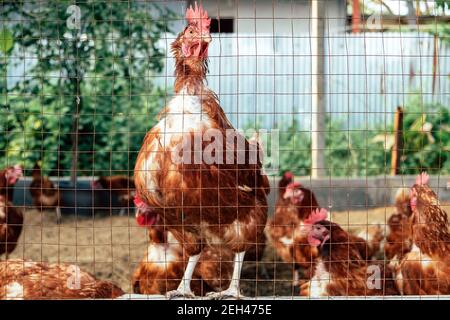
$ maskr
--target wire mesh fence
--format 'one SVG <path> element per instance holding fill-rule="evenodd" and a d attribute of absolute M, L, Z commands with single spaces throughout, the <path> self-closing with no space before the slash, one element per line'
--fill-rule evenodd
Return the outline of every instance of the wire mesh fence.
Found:
<path fill-rule="evenodd" d="M 0 181 L 0 299 L 157 298 L 262 298 L 372 297 L 379 298 L 444 297 L 449 294 L 450 261 L 446 254 L 450 244 L 447 216 L 450 205 L 450 56 L 447 1 L 244 1 L 116 1 L 89 0 L 51 3 L 46 1 L 1 1 L 0 50 Z"/>

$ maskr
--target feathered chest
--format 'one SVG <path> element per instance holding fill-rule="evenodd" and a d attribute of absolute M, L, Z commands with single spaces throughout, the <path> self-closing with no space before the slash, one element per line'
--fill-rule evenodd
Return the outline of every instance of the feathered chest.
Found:
<path fill-rule="evenodd" d="M 0 199 L 0 221 L 3 221 L 5 218 L 6 220 L 6 202 L 1 196 Z M 0 222 L 2 223 L 4 222 Z"/>
<path fill-rule="evenodd" d="M 331 276 L 330 274 L 326 269 L 324 264 L 321 260 L 317 265 L 315 271 L 314 277 L 311 279 L 310 284 L 310 289 L 309 293 L 310 297 L 319 297 L 328 295 L 327 288 L 331 281 Z"/>
<path fill-rule="evenodd" d="M 184 90 L 172 98 L 167 107 L 166 110 L 158 124 L 150 131 L 155 133 L 158 141 L 158 146 L 165 149 L 170 148 L 174 148 L 182 138 L 185 133 L 196 132 L 211 128 L 212 122 L 208 114 L 203 110 L 201 97 L 196 95 L 189 95 Z"/>
<path fill-rule="evenodd" d="M 136 177 L 135 181 L 139 187 L 140 182 L 144 182 L 148 190 L 158 190 L 157 174 L 164 168 L 169 170 L 168 165 L 177 165 L 173 158 L 177 159 L 177 148 L 184 148 L 183 143 L 183 137 L 187 137 L 193 132 L 202 132 L 212 127 L 214 123 L 209 116 L 204 110 L 203 105 L 203 100 L 201 96 L 188 94 L 186 90 L 182 90 L 171 99 L 163 113 L 159 122 L 150 130 L 145 139 L 136 163 Z"/>

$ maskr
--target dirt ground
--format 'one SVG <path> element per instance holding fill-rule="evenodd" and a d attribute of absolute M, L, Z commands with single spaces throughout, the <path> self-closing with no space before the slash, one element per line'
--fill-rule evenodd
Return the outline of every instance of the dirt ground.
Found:
<path fill-rule="evenodd" d="M 40 212 L 35 210 L 26 210 L 24 228 L 16 250 L 11 254 L 9 258 L 19 258 L 58 263 L 73 263 L 78 265 L 83 269 L 92 273 L 99 278 L 112 281 L 119 285 L 126 292 L 132 293 L 131 280 L 132 273 L 144 255 L 147 245 L 146 229 L 137 226 L 133 217 L 123 216 L 96 215 L 95 218 L 89 217 L 64 216 L 61 224 L 57 226 L 55 213 L 51 211 Z M 293 271 L 293 266 L 284 264 L 280 262 L 271 246 L 267 245 L 263 259 L 258 263 L 246 263 L 243 268 L 242 281 L 243 290 L 245 295 L 252 296 L 256 294 L 260 296 L 285 296 L 296 295 L 298 289 L 292 285 Z M 352 231 L 357 232 L 369 224 L 385 224 L 394 208 L 377 208 L 368 210 L 339 212 L 332 213 L 331 219 Z M 450 205 L 443 208 L 450 212 Z"/>

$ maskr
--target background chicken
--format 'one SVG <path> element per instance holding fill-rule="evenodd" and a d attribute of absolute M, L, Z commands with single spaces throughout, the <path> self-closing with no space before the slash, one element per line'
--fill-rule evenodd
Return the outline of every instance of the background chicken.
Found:
<path fill-rule="evenodd" d="M 294 283 L 299 276 L 299 267 L 303 272 L 303 278 L 309 278 L 317 255 L 317 250 L 309 245 L 305 236 L 298 233 L 298 229 L 314 209 L 318 208 L 318 204 L 314 193 L 310 190 L 301 186 L 301 184 L 292 182 L 292 176 L 288 174 L 283 176 L 279 183 L 279 194 L 273 219 L 268 224 L 267 232 L 270 235 L 271 241 L 277 253 L 284 263 L 292 264 L 295 269 L 295 276 Z"/>
<path fill-rule="evenodd" d="M 5 168 L 7 169 L 0 170 L 0 196 L 5 196 L 8 201 L 12 202 L 13 200 L 14 186 L 19 179 L 23 177 L 23 171 L 21 165 L 12 166 Z"/>
<path fill-rule="evenodd" d="M 294 178 L 294 174 L 292 172 L 288 171 L 284 173 L 282 177 L 278 183 L 278 195 L 277 202 L 281 200 L 282 199 L 288 185 L 292 183 Z"/>
<path fill-rule="evenodd" d="M 362 257 L 367 260 L 373 260 L 382 259 L 384 255 L 384 248 L 385 244 L 386 234 L 385 228 L 378 224 L 368 224 L 367 226 L 363 227 L 363 229 L 355 235 L 349 234 L 351 240 L 359 246 Z"/>
<path fill-rule="evenodd" d="M 21 210 L 13 206 L 11 202 L 10 203 L 4 195 L 0 195 L 0 255 L 6 253 L 6 258 L 8 258 L 8 254 L 12 252 L 16 247 L 23 228 L 23 214 Z"/>
<path fill-rule="evenodd" d="M 29 188 L 33 201 L 33 206 L 39 210 L 43 210 L 54 209 L 56 213 L 57 221 L 58 225 L 61 221 L 61 211 L 59 205 L 60 200 L 59 195 L 59 190 L 49 178 L 42 175 L 41 167 L 36 163 L 32 171 L 32 180 Z"/>
<path fill-rule="evenodd" d="M 411 223 L 411 219 L 410 219 L 412 212 L 410 202 L 410 190 L 407 188 L 399 188 L 396 193 L 395 200 L 395 207 L 396 211 L 388 220 L 388 229 L 385 246 L 384 245 L 386 259 L 391 260 L 395 258 L 395 260 L 401 260 L 406 253 L 409 252 L 412 246 Z"/>
<path fill-rule="evenodd" d="M 189 8 L 186 13 L 188 24 L 171 45 L 176 64 L 175 95 L 161 113 L 159 123 L 146 135 L 135 166 L 135 178 L 137 198 L 149 209 L 141 212 L 152 216 L 159 215 L 167 228 L 181 244 L 189 258 L 185 272 L 178 288 L 168 293 L 169 298 L 178 296 L 187 297 L 193 296 L 190 284 L 195 267 L 205 244 L 219 244 L 232 251 L 234 255 L 233 278 L 228 289 L 222 292 L 212 293 L 209 298 L 240 297 L 239 280 L 245 253 L 252 245 L 263 242 L 263 232 L 267 217 L 267 195 L 270 190 L 269 181 L 262 171 L 257 144 L 251 144 L 233 128 L 219 104 L 216 95 L 204 84 L 207 68 L 208 47 L 211 40 L 209 32 L 210 21 L 207 12 L 195 5 L 195 9 Z M 231 134 L 237 139 L 221 144 L 209 154 L 214 159 L 198 159 L 198 155 L 205 155 L 210 145 L 200 139 L 201 145 L 192 142 L 206 134 L 216 134 L 215 138 L 219 139 Z M 253 148 L 257 157 L 252 164 L 250 152 Z M 242 141 L 241 145 L 236 146 L 235 140 Z M 182 151 L 183 155 L 182 159 L 177 159 Z"/>
<path fill-rule="evenodd" d="M 410 195 L 411 199 L 410 201 L 412 212 L 412 247 L 410 252 L 406 254 L 397 267 L 396 280 L 401 293 L 407 295 L 437 295 L 450 294 L 450 257 L 448 253 L 450 252 L 450 234 L 448 230 L 448 215 L 441 207 L 436 194 L 428 185 L 429 176 L 425 173 L 423 173 L 417 177 L 415 185 L 412 187 Z"/>
<path fill-rule="evenodd" d="M 92 183 L 92 187 L 95 189 L 100 189 L 111 190 L 111 193 L 117 198 L 119 202 L 121 207 L 120 211 L 120 215 L 125 215 L 127 208 L 133 207 L 133 199 L 135 191 L 135 187 L 134 180 L 128 176 L 120 175 L 113 176 L 107 177 L 102 176 Z"/>
<path fill-rule="evenodd" d="M 47 299 L 108 299 L 115 298 L 124 294 L 122 290 L 112 283 L 95 279 L 91 274 L 83 271 L 76 265 L 60 264 L 51 264 L 15 259 L 0 262 L 0 299 L 28 300 Z"/>
<path fill-rule="evenodd" d="M 393 295 L 398 294 L 391 269 L 381 263 L 377 263 L 373 262 L 369 264 L 361 255 L 359 248 L 352 241 L 347 232 L 342 229 L 339 225 L 323 219 L 327 216 L 326 210 L 318 210 L 312 214 L 308 222 L 311 223 L 308 234 L 308 240 L 311 246 L 317 247 L 319 251 L 319 256 L 312 279 L 301 286 L 301 295 L 313 297 L 328 296 L 354 296 Z M 370 278 L 374 275 L 373 279 Z"/>
<path fill-rule="evenodd" d="M 23 214 L 21 210 L 13 206 L 13 202 L 14 186 L 23 175 L 22 167 L 19 165 L 15 165 L 0 171 L 0 255 L 6 253 L 6 257 L 16 248 L 18 240 L 22 231 L 23 223 Z"/>

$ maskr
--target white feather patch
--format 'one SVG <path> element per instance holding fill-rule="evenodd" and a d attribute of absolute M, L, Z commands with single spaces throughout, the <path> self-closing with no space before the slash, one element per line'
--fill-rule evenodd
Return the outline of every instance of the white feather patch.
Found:
<path fill-rule="evenodd" d="M 6 218 L 6 214 L 5 205 L 2 203 L 0 203 L 0 219 L 4 219 Z"/>
<path fill-rule="evenodd" d="M 414 243 L 411 249 L 411 253 L 415 253 L 420 261 L 422 267 L 426 267 L 431 263 L 433 262 L 433 259 L 429 256 L 425 254 L 422 253 L 419 247 L 415 244 Z"/>
<path fill-rule="evenodd" d="M 315 271 L 314 277 L 310 280 L 310 296 L 318 298 L 316 297 L 326 296 L 327 294 L 327 287 L 331 280 L 331 276 L 330 275 L 326 270 L 324 265 L 322 261 L 320 261 L 317 265 Z"/>
<path fill-rule="evenodd" d="M 280 238 L 279 241 L 285 245 L 288 246 L 292 245 L 294 242 L 293 238 L 291 237 L 284 236 Z"/>
<path fill-rule="evenodd" d="M 6 288 L 6 299 L 9 300 L 22 300 L 24 296 L 24 289 L 22 285 L 18 282 L 13 282 L 8 284 L 7 284 L 5 290 Z"/>
<path fill-rule="evenodd" d="M 167 244 L 153 244 L 153 243 L 148 246 L 147 255 L 147 261 L 152 263 L 156 265 L 161 268 L 166 268 L 171 263 L 177 261 L 181 261 L 179 254 L 179 248 L 180 244 L 173 236 L 169 231 L 167 238 L 168 242 Z"/>
<path fill-rule="evenodd" d="M 211 120 L 207 114 L 203 111 L 200 97 L 196 95 L 191 95 L 186 92 L 188 91 L 184 89 L 172 98 L 167 107 L 167 112 L 157 125 L 156 124 L 155 129 L 159 129 L 160 135 L 159 141 L 164 148 L 170 144 L 173 138 L 177 140 L 182 137 L 183 134 L 192 131 L 198 131 L 203 128 L 211 128 Z"/>
<path fill-rule="evenodd" d="M 158 132 L 157 141 L 154 141 L 147 151 L 149 152 L 148 155 L 140 169 L 144 175 L 144 179 L 146 182 L 146 187 L 150 192 L 154 192 L 158 190 L 158 183 L 155 178 L 155 173 L 159 171 L 160 167 L 156 160 L 156 156 L 161 146 L 165 149 L 173 142 L 180 141 L 185 133 L 192 131 L 200 131 L 203 129 L 211 128 L 211 120 L 207 114 L 202 110 L 202 102 L 199 96 L 188 94 L 186 89 L 184 89 L 172 98 L 167 107 L 167 111 L 159 122 L 151 131 Z"/>

